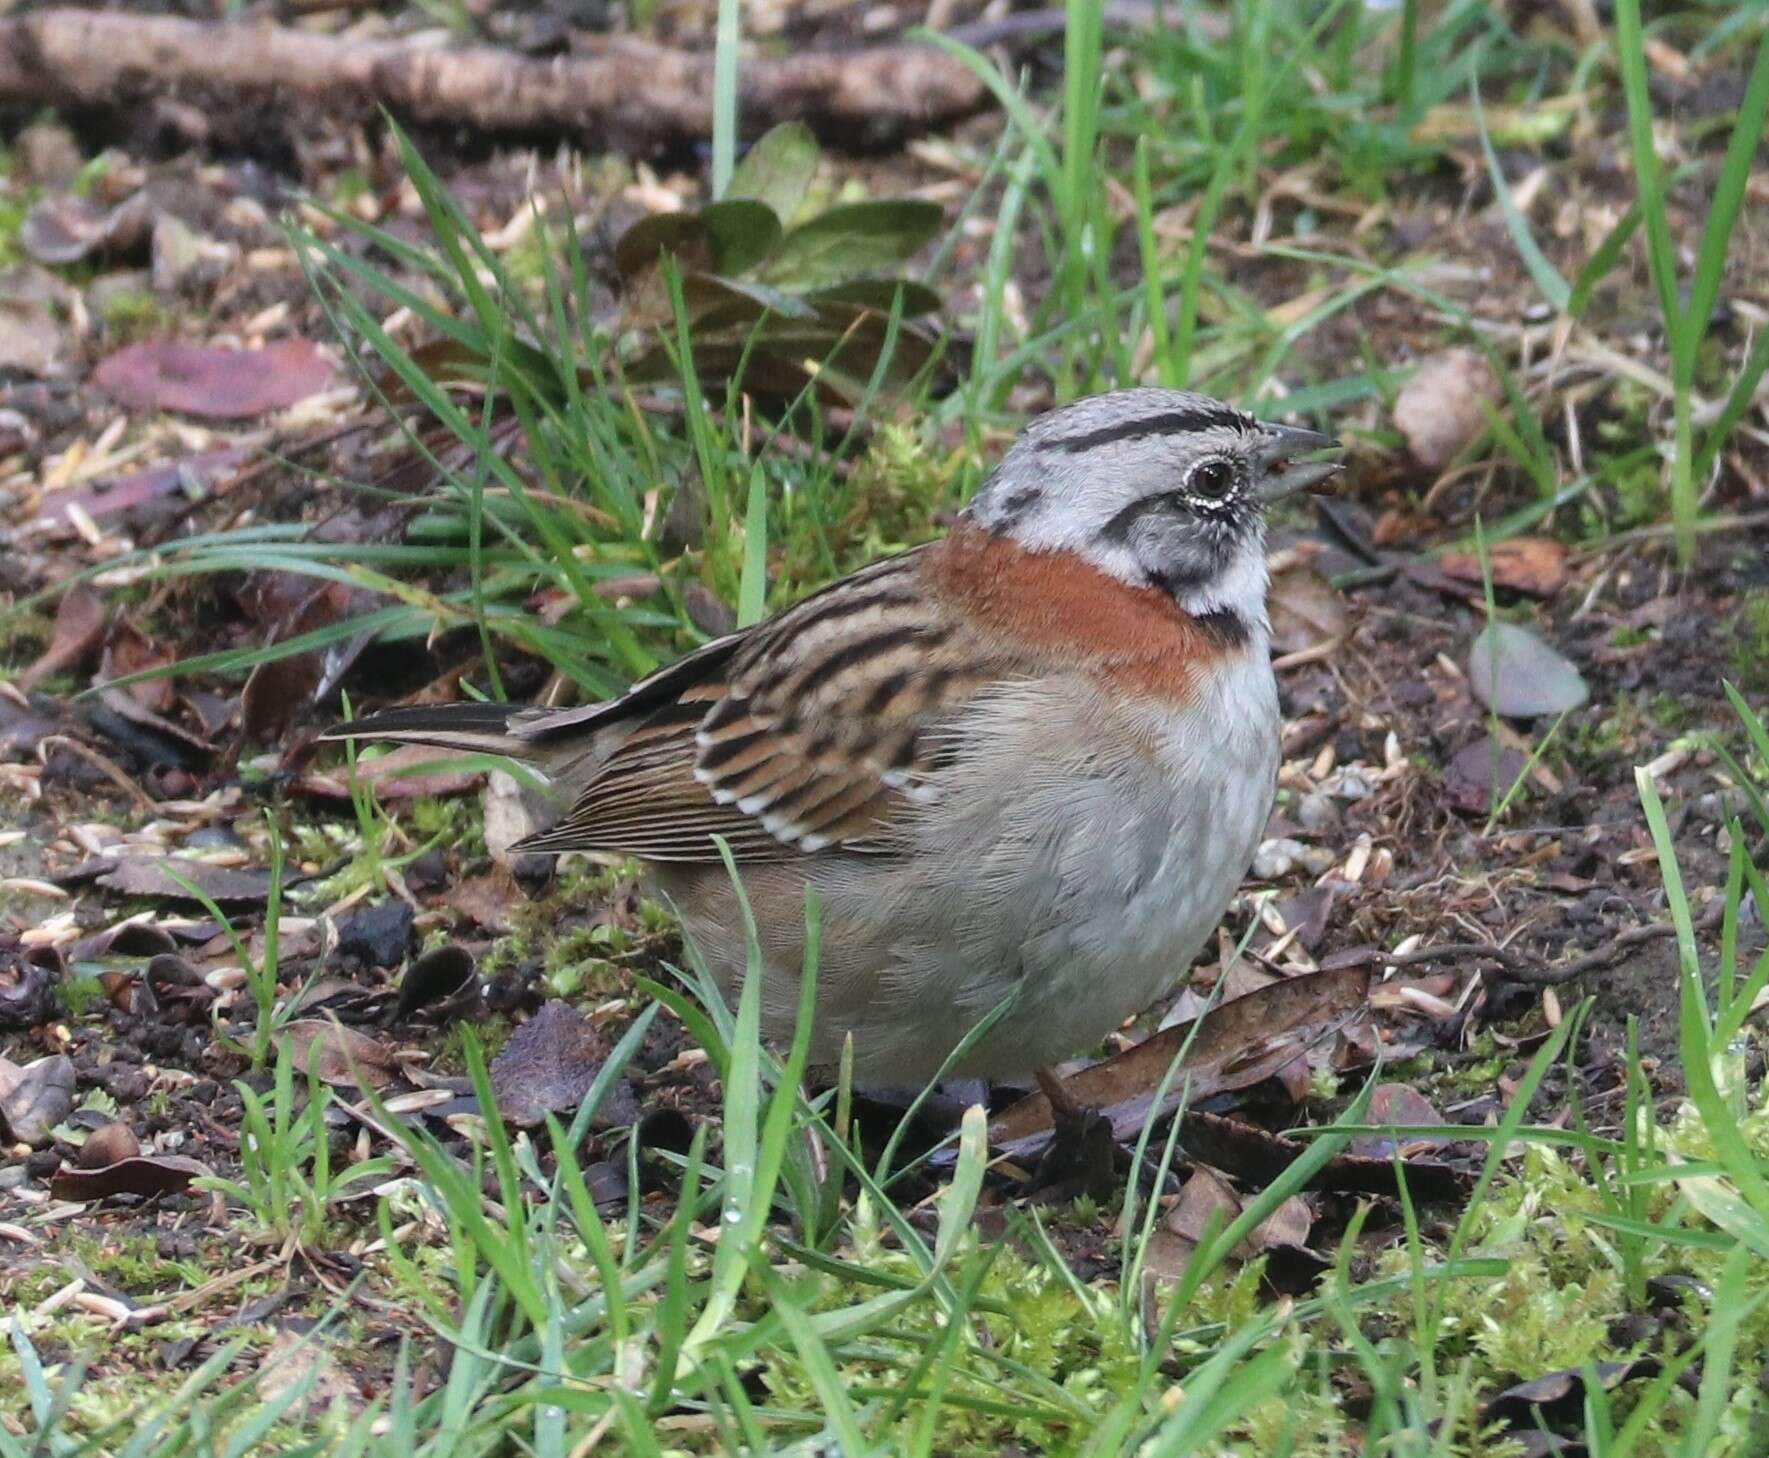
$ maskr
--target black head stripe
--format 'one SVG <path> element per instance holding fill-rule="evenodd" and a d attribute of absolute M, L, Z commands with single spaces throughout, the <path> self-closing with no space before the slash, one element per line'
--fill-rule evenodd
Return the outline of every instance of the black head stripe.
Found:
<path fill-rule="evenodd" d="M 1124 421 L 1081 435 L 1063 435 L 1040 441 L 1035 449 L 1041 452 L 1074 453 L 1125 441 L 1147 437 L 1198 433 L 1212 429 L 1232 429 L 1245 433 L 1253 427 L 1252 419 L 1241 412 L 1225 405 L 1209 405 L 1197 408 L 1166 412 Z"/>

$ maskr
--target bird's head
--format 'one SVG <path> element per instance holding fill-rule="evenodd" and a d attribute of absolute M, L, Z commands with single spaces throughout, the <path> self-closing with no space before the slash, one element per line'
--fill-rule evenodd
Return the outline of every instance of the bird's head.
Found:
<path fill-rule="evenodd" d="M 1264 520 L 1268 504 L 1323 480 L 1340 468 L 1337 460 L 1301 459 L 1338 446 L 1330 437 L 1305 429 L 1265 423 L 1207 395 L 1162 388 L 1134 388 L 1082 399 L 1033 421 L 966 507 L 966 519 L 1035 551 L 1070 551 L 1126 583 L 1158 586 L 1195 615 L 1226 610 L 1262 620 L 1265 587 Z"/>

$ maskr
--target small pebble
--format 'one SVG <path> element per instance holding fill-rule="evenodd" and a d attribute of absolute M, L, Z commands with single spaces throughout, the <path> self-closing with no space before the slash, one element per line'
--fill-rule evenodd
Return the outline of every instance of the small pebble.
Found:
<path fill-rule="evenodd" d="M 1374 792 L 1374 784 L 1369 774 L 1359 766 L 1349 765 L 1341 768 L 1321 785 L 1319 792 L 1344 801 L 1358 801 L 1366 798 Z"/>
<path fill-rule="evenodd" d="M 1748 799 L 1742 790 L 1733 789 L 1725 791 L 1710 791 L 1699 796 L 1695 802 L 1694 814 L 1705 823 L 1722 824 L 1733 817 L 1743 815 L 1748 808 Z"/>
<path fill-rule="evenodd" d="M 1319 789 L 1304 795 L 1297 806 L 1296 817 L 1299 824 L 1310 830 L 1319 830 L 1336 824 L 1341 819 L 1341 812 L 1338 805 L 1330 795 Z"/>
<path fill-rule="evenodd" d="M 1262 843 L 1255 854 L 1252 866 L 1253 875 L 1258 879 L 1269 880 L 1283 878 L 1299 868 L 1316 873 L 1327 870 L 1337 858 L 1333 852 L 1320 847 L 1311 847 L 1291 838 L 1273 838 Z"/>

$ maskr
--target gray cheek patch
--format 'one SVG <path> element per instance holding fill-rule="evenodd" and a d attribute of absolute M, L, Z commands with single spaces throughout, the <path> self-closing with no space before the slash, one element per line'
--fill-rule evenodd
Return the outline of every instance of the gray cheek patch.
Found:
<path fill-rule="evenodd" d="M 975 495 L 966 511 L 967 515 L 980 524 L 997 531 L 1011 529 L 1044 503 L 1045 491 L 1043 485 L 1025 481 L 1011 482 L 999 469 Z"/>

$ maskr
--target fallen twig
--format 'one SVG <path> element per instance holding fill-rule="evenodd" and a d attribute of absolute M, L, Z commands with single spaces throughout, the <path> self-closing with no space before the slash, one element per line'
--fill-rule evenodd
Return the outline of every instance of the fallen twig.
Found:
<path fill-rule="evenodd" d="M 1399 953 L 1373 948 L 1357 948 L 1330 955 L 1321 962 L 1321 971 L 1375 964 L 1403 969 L 1423 964 L 1476 960 L 1492 963 L 1503 977 L 1518 983 L 1539 986 L 1558 985 L 1595 971 L 1604 970 L 1633 946 L 1675 935 L 1675 927 L 1669 923 L 1653 922 L 1626 929 L 1592 951 L 1565 963 L 1550 963 L 1498 944 L 1478 942 L 1446 943 Z M 1718 901 L 1709 905 L 1695 921 L 1695 930 L 1706 931 L 1718 924 L 1723 907 Z"/>
<path fill-rule="evenodd" d="M 487 133 L 563 133 L 613 150 L 704 140 L 712 128 L 712 58 L 629 39 L 593 40 L 584 52 L 538 59 L 487 46 L 452 47 L 336 36 L 276 25 L 194 21 L 159 15 L 52 8 L 0 21 L 0 102 L 119 109 L 170 91 L 208 93 L 226 104 L 301 96 L 332 107 L 348 102 L 384 106 L 417 121 L 470 126 Z M 779 121 L 801 119 L 832 141 L 862 149 L 892 145 L 907 134 L 954 120 L 987 104 L 986 88 L 962 62 L 929 44 L 890 44 L 855 51 L 747 57 L 741 72 L 739 113 L 747 130 L 758 132 Z"/>

